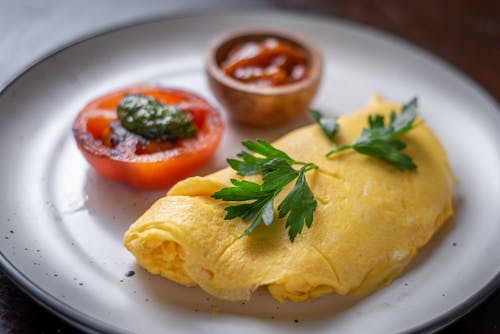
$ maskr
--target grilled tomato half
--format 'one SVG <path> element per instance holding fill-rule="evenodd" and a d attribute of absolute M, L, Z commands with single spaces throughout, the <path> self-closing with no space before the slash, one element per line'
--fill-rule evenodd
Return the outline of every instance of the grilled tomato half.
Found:
<path fill-rule="evenodd" d="M 99 174 L 107 178 L 124 182 L 138 188 L 151 189 L 165 188 L 186 177 L 207 162 L 215 152 L 222 137 L 224 125 L 219 113 L 204 99 L 188 91 L 150 86 L 134 86 L 109 93 L 90 102 L 80 112 L 73 123 L 73 134 L 77 144 L 86 159 Z"/>

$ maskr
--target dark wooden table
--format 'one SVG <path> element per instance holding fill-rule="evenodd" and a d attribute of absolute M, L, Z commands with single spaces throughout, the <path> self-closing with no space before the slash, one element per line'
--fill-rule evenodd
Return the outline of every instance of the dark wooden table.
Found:
<path fill-rule="evenodd" d="M 271 7 L 308 12 L 316 12 L 363 23 L 404 38 L 442 57 L 477 81 L 499 101 L 500 97 L 500 0 L 443 0 L 439 1 L 361 0 L 343 0 L 339 1 L 317 0 L 302 1 L 298 0 L 270 0 L 265 2 Z M 19 289 L 0 273 L 0 332 L 19 333 L 74 333 L 78 331 L 47 311 L 22 293 Z M 445 334 L 458 333 L 500 333 L 500 290 L 498 290 L 473 311 L 440 332 Z"/>

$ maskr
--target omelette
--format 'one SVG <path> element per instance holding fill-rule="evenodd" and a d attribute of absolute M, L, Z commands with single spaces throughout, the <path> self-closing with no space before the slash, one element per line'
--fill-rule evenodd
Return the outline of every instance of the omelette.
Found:
<path fill-rule="evenodd" d="M 286 220 L 277 217 L 270 227 L 261 224 L 250 234 L 240 237 L 249 224 L 240 219 L 224 220 L 226 206 L 232 204 L 210 197 L 214 192 L 231 185 L 230 179 L 245 179 L 255 182 L 261 181 L 261 176 L 255 175 L 242 177 L 231 169 L 227 168 L 203 177 L 191 177 L 179 182 L 139 218 L 124 235 L 124 245 L 135 256 L 138 263 L 148 271 L 186 286 L 198 286 L 210 294 L 222 299 L 234 301 L 248 300 L 257 288 L 266 287 L 274 298 L 280 301 L 308 301 L 329 293 L 362 296 L 390 283 L 408 264 L 417 252 L 452 215 L 452 189 L 454 177 L 442 145 L 422 120 L 418 119 L 416 126 L 401 138 L 407 145 L 403 152 L 412 157 L 418 168 L 414 171 L 402 171 L 382 160 L 349 150 L 324 157 L 333 145 L 317 124 L 296 129 L 272 144 L 296 160 L 312 162 L 320 168 L 307 172 L 306 179 L 318 203 L 311 227 L 303 230 L 292 244 L 284 225 Z M 387 117 L 392 110 L 400 110 L 401 106 L 375 95 L 365 108 L 339 119 L 339 130 L 335 136 L 337 145 L 351 144 L 358 138 L 370 115 L 381 114 Z M 282 191 L 275 202 L 280 203 L 288 191 Z"/>

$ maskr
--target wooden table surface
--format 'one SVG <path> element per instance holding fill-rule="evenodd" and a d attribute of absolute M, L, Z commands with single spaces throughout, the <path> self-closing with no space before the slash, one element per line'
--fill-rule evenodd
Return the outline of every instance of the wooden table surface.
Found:
<path fill-rule="evenodd" d="M 429 1 L 371 0 L 344 0 L 338 1 L 316 0 L 303 1 L 299 0 L 271 0 L 263 2 L 272 7 L 307 12 L 317 12 L 362 23 L 399 36 L 434 53 L 460 69 L 475 80 L 500 101 L 500 0 L 451 0 Z M 15 333 L 79 333 L 73 327 L 60 320 L 26 296 L 0 272 L 0 332 Z M 500 333 L 500 290 L 497 290 L 477 308 L 456 322 L 444 329 L 439 333 Z"/>

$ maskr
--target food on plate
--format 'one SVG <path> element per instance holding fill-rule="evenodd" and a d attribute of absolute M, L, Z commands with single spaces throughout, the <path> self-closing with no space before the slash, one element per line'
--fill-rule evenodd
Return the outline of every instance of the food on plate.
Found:
<path fill-rule="evenodd" d="M 240 175 L 245 176 L 258 174 L 262 175 L 262 184 L 257 183 L 246 180 L 231 179 L 232 186 L 224 188 L 214 193 L 212 197 L 230 202 L 243 202 L 243 204 L 228 205 L 225 209 L 227 213 L 224 219 L 229 220 L 240 217 L 244 222 L 252 222 L 242 235 L 252 232 L 261 222 L 268 226 L 274 222 L 274 206 L 277 205 L 278 218 L 286 218 L 285 226 L 288 230 L 290 241 L 294 242 L 296 236 L 302 232 L 304 225 L 311 227 L 317 202 L 305 178 L 306 172 L 319 168 L 316 164 L 309 162 L 297 161 L 284 152 L 274 147 L 263 139 L 255 141 L 245 141 L 241 143 L 252 153 L 243 151 L 236 155 L 240 159 L 228 159 L 228 164 Z M 402 105 L 401 113 L 391 112 L 387 126 L 383 115 L 368 115 L 368 127 L 363 128 L 360 138 L 351 145 L 338 145 L 334 143 L 333 149 L 328 152 L 326 156 L 351 148 L 360 153 L 375 157 L 385 161 L 402 170 L 413 170 L 417 168 L 411 157 L 401 152 L 407 145 L 400 139 L 403 135 L 414 128 L 414 122 L 417 116 L 417 100 L 415 97 L 410 103 Z M 310 109 L 310 114 L 319 125 L 325 135 L 332 141 L 338 128 L 337 118 L 325 117 L 318 111 Z M 281 202 L 277 200 L 288 184 L 296 180 L 295 184 Z"/>
<path fill-rule="evenodd" d="M 214 153 L 221 139 L 223 131 L 223 123 L 219 114 L 210 104 L 200 97 L 188 91 L 151 86 L 134 86 L 106 94 L 88 103 L 78 115 L 73 124 L 73 134 L 79 149 L 98 173 L 105 177 L 124 182 L 136 187 L 150 189 L 167 187 L 188 176 L 195 170 L 207 162 Z"/>
<path fill-rule="evenodd" d="M 286 153 L 289 157 L 318 166 L 303 174 L 317 203 L 312 223 L 308 229 L 297 235 L 292 243 L 285 227 L 285 218 L 279 218 L 277 206 L 295 185 L 291 182 L 276 197 L 273 224 L 260 224 L 243 236 L 250 223 L 238 218 L 226 220 L 228 202 L 213 198 L 213 194 L 232 185 L 231 179 L 259 183 L 263 182 L 261 174 L 240 176 L 234 169 L 227 168 L 204 177 L 192 177 L 179 182 L 136 221 L 124 235 L 124 244 L 146 270 L 187 286 L 198 286 L 218 298 L 229 300 L 248 300 L 255 289 L 264 285 L 277 300 L 307 301 L 329 293 L 362 296 L 390 283 L 453 213 L 451 197 L 454 178 L 443 147 L 428 127 L 418 117 L 412 129 L 399 138 L 407 146 L 400 152 L 411 158 L 417 169 L 401 171 L 397 166 L 379 157 L 347 149 L 325 156 L 332 148 L 332 140 L 323 132 L 324 128 L 315 124 L 294 130 L 272 144 L 274 148 Z M 364 109 L 340 118 L 334 138 L 336 146 L 354 145 L 366 127 L 368 116 L 373 120 L 379 115 L 391 118 L 391 110 L 401 110 L 402 106 L 375 96 Z"/>
<path fill-rule="evenodd" d="M 261 41 L 248 41 L 235 46 L 230 50 L 226 58 L 221 65 L 222 69 L 228 76 L 245 83 L 266 86 L 278 86 L 293 83 L 301 80 L 307 77 L 308 73 L 308 59 L 306 54 L 302 49 L 287 42 L 273 37 L 269 37 Z"/>
<path fill-rule="evenodd" d="M 236 155 L 242 160 L 228 159 L 229 165 L 240 175 L 244 176 L 262 174 L 262 184 L 246 180 L 231 179 L 232 186 L 224 188 L 214 193 L 211 197 L 230 202 L 243 202 L 243 204 L 228 205 L 225 209 L 227 213 L 224 219 L 229 220 L 240 217 L 245 222 L 251 221 L 250 226 L 243 232 L 242 236 L 251 232 L 261 223 L 270 226 L 274 221 L 274 208 L 276 203 L 279 218 L 287 217 L 285 226 L 288 230 L 291 243 L 302 230 L 305 223 L 308 228 L 312 225 L 313 214 L 317 206 L 317 202 L 305 178 L 306 172 L 319 168 L 315 163 L 296 161 L 284 152 L 274 147 L 264 140 L 257 140 L 256 142 L 246 141 L 242 143 L 246 148 L 259 155 L 256 156 L 244 151 Z M 294 181 L 295 183 L 286 196 L 279 203 L 280 193 L 286 193 L 287 185 Z M 297 170 L 296 166 L 300 166 Z"/>
<path fill-rule="evenodd" d="M 401 140 L 402 136 L 414 128 L 414 122 L 417 116 L 417 98 L 413 98 L 409 103 L 402 105 L 399 116 L 395 111 L 391 111 L 387 126 L 383 115 L 370 115 L 368 118 L 368 127 L 363 128 L 359 138 L 351 144 L 343 145 L 335 145 L 326 155 L 327 157 L 335 153 L 349 149 L 353 149 L 357 152 L 379 158 L 395 166 L 401 170 L 414 170 L 418 167 L 413 161 L 411 157 L 401 152 L 402 150 L 406 148 L 407 144 Z M 323 119 L 318 118 L 317 121 L 323 129 L 326 132 Z"/>
<path fill-rule="evenodd" d="M 267 127 L 282 123 L 293 118 L 307 109 L 316 93 L 322 76 L 322 61 L 320 53 L 307 41 L 300 37 L 279 31 L 253 29 L 242 31 L 238 31 L 218 37 L 208 48 L 205 68 L 210 88 L 217 99 L 231 118 L 237 122 L 258 127 Z"/>

